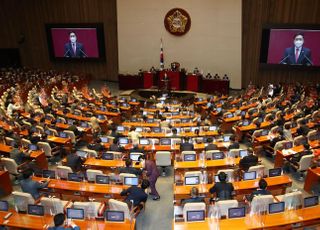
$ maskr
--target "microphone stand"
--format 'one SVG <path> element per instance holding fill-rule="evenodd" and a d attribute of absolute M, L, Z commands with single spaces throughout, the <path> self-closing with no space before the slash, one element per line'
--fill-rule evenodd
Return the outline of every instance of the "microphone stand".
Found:
<path fill-rule="evenodd" d="M 291 55 L 289 54 L 278 63 L 280 64 L 285 64 L 287 63 L 282 63 Z"/>
<path fill-rule="evenodd" d="M 69 49 L 65 52 L 64 57 L 70 57 L 68 56 L 70 55 L 66 56 L 66 54 L 71 50 Z"/>
<path fill-rule="evenodd" d="M 313 65 L 312 61 L 304 54 L 303 53 L 304 58 L 306 58 L 308 62 L 312 65 Z"/>
<path fill-rule="evenodd" d="M 79 49 L 80 51 L 84 56 L 84 57 L 88 57 L 86 53 L 81 49 Z"/>

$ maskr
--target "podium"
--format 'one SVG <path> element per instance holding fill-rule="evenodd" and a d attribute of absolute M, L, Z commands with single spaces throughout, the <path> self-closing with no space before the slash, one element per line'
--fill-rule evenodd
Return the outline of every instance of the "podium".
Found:
<path fill-rule="evenodd" d="M 183 89 L 182 84 L 182 76 L 181 72 L 169 71 L 161 71 L 159 74 L 159 79 L 158 84 L 160 89 L 164 87 L 164 76 L 166 72 L 168 78 L 170 82 L 169 89 L 170 90 L 174 89 L 175 90 L 181 90 Z"/>
<path fill-rule="evenodd" d="M 188 74 L 186 78 L 186 90 L 191 91 L 198 92 L 200 87 L 200 85 L 201 75 L 192 74 Z"/>
<path fill-rule="evenodd" d="M 154 77 L 154 73 L 150 72 L 143 72 L 143 85 L 144 89 L 148 89 L 153 87 L 156 84 L 154 84 L 155 82 Z"/>

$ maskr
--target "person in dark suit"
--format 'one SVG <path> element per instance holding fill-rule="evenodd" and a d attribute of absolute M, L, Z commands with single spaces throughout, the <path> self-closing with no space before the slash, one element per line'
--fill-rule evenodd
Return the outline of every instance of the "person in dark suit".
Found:
<path fill-rule="evenodd" d="M 215 193 L 218 200 L 226 200 L 233 199 L 234 188 L 232 183 L 230 183 L 226 181 L 227 177 L 227 174 L 223 172 L 219 172 L 218 177 L 220 182 L 216 182 L 213 187 L 210 188 L 209 191 L 212 195 L 213 194 Z"/>
<path fill-rule="evenodd" d="M 149 181 L 144 179 L 141 184 L 141 187 L 136 186 L 132 186 L 127 189 L 122 191 L 120 194 L 122 196 L 127 196 L 125 200 L 126 204 L 127 202 L 130 208 L 131 204 L 131 200 L 133 200 L 133 205 L 134 207 L 138 206 L 141 202 L 146 202 L 148 197 L 149 196 L 145 193 L 145 189 L 146 189 L 150 186 L 150 182 Z"/>
<path fill-rule="evenodd" d="M 142 174 L 142 171 L 136 168 L 133 168 L 132 165 L 132 161 L 129 157 L 127 160 L 126 158 L 125 164 L 126 166 L 119 169 L 119 173 L 127 173 L 134 174 L 138 176 Z"/>
<path fill-rule="evenodd" d="M 109 150 L 110 151 L 118 152 L 122 152 L 124 150 L 123 147 L 119 146 L 118 143 L 118 138 L 114 138 L 113 141 L 114 142 L 110 145 Z"/>
<path fill-rule="evenodd" d="M 304 34 L 302 33 L 298 33 L 294 35 L 293 42 L 294 45 L 292 47 L 286 48 L 282 59 L 279 64 L 291 64 L 296 65 L 294 64 L 302 65 L 306 65 L 310 66 L 313 65 L 313 64 L 311 56 L 311 52 L 309 48 L 303 47 L 304 41 Z"/>
<path fill-rule="evenodd" d="M 87 55 L 84 50 L 84 47 L 82 43 L 77 42 L 77 37 L 75 33 L 76 32 L 71 31 L 70 33 L 69 31 L 69 42 L 64 45 L 64 57 L 79 58 L 83 58 L 87 57 Z"/>
<path fill-rule="evenodd" d="M 213 141 L 213 139 L 211 138 L 207 138 L 207 143 L 209 144 L 205 147 L 205 151 L 214 150 L 218 150 L 218 149 L 217 145 L 216 145 L 212 143 Z"/>
<path fill-rule="evenodd" d="M 199 197 L 199 191 L 197 187 L 192 187 L 190 191 L 190 194 L 191 198 L 185 199 L 182 200 L 181 203 L 182 206 L 186 204 L 187 203 L 201 202 L 205 202 L 203 197 Z"/>
<path fill-rule="evenodd" d="M 73 171 L 73 172 L 77 172 L 81 170 L 82 166 L 82 164 L 84 161 L 82 158 L 75 153 L 75 150 L 74 150 L 70 152 L 67 156 L 66 166 L 70 167 Z"/>
<path fill-rule="evenodd" d="M 132 150 L 131 148 L 129 152 L 131 153 L 136 152 L 145 154 L 143 153 L 145 153 L 143 148 L 140 148 L 138 144 L 134 144 Z"/>
<path fill-rule="evenodd" d="M 234 135 L 231 135 L 229 141 L 230 139 L 230 144 L 228 149 L 230 150 L 233 149 L 239 149 L 240 147 L 240 146 Z"/>
<path fill-rule="evenodd" d="M 48 179 L 44 182 L 42 183 L 35 181 L 32 180 L 31 176 L 33 172 L 31 171 L 33 170 L 28 170 L 23 173 L 23 180 L 20 182 L 21 188 L 23 192 L 31 194 L 32 196 L 35 200 L 39 198 L 40 196 L 39 190 L 48 186 L 49 181 Z"/>
<path fill-rule="evenodd" d="M 242 170 L 246 171 L 252 166 L 256 166 L 258 163 L 258 158 L 255 154 L 254 156 L 252 149 L 250 150 L 249 148 L 248 153 L 248 155 L 244 157 L 240 160 L 239 165 L 240 169 L 244 169 Z"/>
<path fill-rule="evenodd" d="M 194 145 L 191 143 L 189 143 L 189 137 L 184 137 L 184 142 L 180 144 L 180 151 L 193 151 L 194 149 Z"/>
<path fill-rule="evenodd" d="M 153 200 L 159 200 L 160 198 L 160 197 L 156 189 L 156 182 L 160 174 L 154 161 L 149 160 L 145 160 L 145 156 L 141 155 L 143 156 L 140 156 L 138 160 L 139 160 L 146 172 L 146 176 L 147 176 L 150 183 L 150 187 L 151 191 L 150 195 L 154 195 Z"/>
<path fill-rule="evenodd" d="M 298 126 L 297 132 L 298 136 L 300 135 L 307 136 L 307 135 L 310 130 L 307 126 L 306 121 L 304 120 L 302 120 Z"/>
<path fill-rule="evenodd" d="M 19 148 L 19 146 L 17 142 L 14 142 L 13 144 L 13 148 L 10 152 L 10 158 L 15 160 L 14 161 L 18 164 L 16 165 L 20 165 L 27 161 L 29 159 L 30 153 L 29 151 L 25 153 L 22 152 Z"/>
<path fill-rule="evenodd" d="M 310 148 L 310 145 L 306 143 L 305 145 L 304 143 L 304 150 L 301 152 L 299 152 L 295 154 L 290 158 L 289 157 L 288 161 L 296 165 L 298 165 L 299 162 L 303 156 L 309 155 L 313 154 L 313 153 Z"/>
<path fill-rule="evenodd" d="M 59 213 L 54 216 L 54 226 L 48 228 L 48 230 L 80 230 L 80 229 L 76 224 L 71 221 L 67 224 L 71 227 L 65 227 L 66 223 L 65 222 L 65 214 L 61 213 Z"/>
<path fill-rule="evenodd" d="M 251 202 L 255 196 L 264 195 L 271 195 L 271 192 L 267 190 L 266 189 L 268 184 L 267 183 L 265 179 L 260 179 L 259 183 L 259 187 L 256 191 L 252 192 L 250 196 L 248 197 L 248 201 L 250 201 Z"/>

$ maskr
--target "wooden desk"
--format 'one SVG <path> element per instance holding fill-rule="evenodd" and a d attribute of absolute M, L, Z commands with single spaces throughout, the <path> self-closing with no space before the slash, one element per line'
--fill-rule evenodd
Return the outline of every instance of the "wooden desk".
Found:
<path fill-rule="evenodd" d="M 126 166 L 125 165 L 125 161 L 119 160 L 107 160 L 91 158 L 88 158 L 84 163 L 84 165 L 88 166 L 90 168 L 99 169 L 106 173 L 111 171 L 114 172 L 114 168 L 118 168 Z M 136 168 L 142 168 L 142 166 L 141 164 L 137 165 L 133 164 L 133 167 Z"/>
<path fill-rule="evenodd" d="M 318 184 L 319 186 L 320 178 L 320 167 L 318 167 L 314 169 L 309 168 L 307 172 L 306 178 L 305 179 L 304 190 L 310 193 L 312 188 L 315 184 Z"/>
<path fill-rule="evenodd" d="M 8 171 L 0 171 L 0 196 L 6 196 L 11 194 L 12 190 L 12 186 L 10 178 L 9 173 Z"/>
<path fill-rule="evenodd" d="M 234 124 L 236 122 L 241 120 L 241 116 L 234 116 L 236 117 L 228 118 L 224 118 L 222 119 L 221 130 L 223 132 L 228 132 L 232 131 L 232 127 Z"/>
<path fill-rule="evenodd" d="M 194 161 L 183 161 L 179 162 L 175 161 L 174 164 L 174 169 L 177 170 L 193 169 L 192 170 L 203 168 L 227 168 L 236 165 L 238 165 L 240 161 L 240 158 L 224 158 L 226 159 L 214 160 L 208 160 L 202 161 L 198 160 Z"/>
<path fill-rule="evenodd" d="M 237 126 L 236 129 L 236 136 L 239 141 L 241 141 L 243 137 L 247 132 L 256 130 L 257 128 L 258 127 L 254 124 L 252 123 L 247 126 Z M 272 124 L 269 122 L 262 122 L 259 129 L 261 129 L 269 127 Z"/>
<path fill-rule="evenodd" d="M 224 219 L 219 221 L 219 229 L 224 230 L 226 229 L 231 230 L 235 229 L 239 230 L 250 229 L 292 229 L 292 224 L 302 223 L 302 226 L 318 226 L 320 222 L 320 205 L 312 207 L 283 212 L 283 213 L 272 214 L 260 216 L 252 215 L 248 215 L 244 218 L 228 219 Z M 207 217 L 205 222 L 197 222 L 193 223 L 183 222 L 173 222 L 172 229 L 177 230 L 188 230 L 209 229 L 213 229 L 218 225 L 208 218 Z"/>

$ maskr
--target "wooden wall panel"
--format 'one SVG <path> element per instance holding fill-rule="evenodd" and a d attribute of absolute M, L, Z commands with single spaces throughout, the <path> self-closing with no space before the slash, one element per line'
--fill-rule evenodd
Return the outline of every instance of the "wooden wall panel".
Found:
<path fill-rule="evenodd" d="M 90 73 L 97 79 L 116 81 L 118 73 L 117 21 L 116 8 L 116 0 L 2 0 L 0 3 L 1 12 L 0 17 L 0 48 L 20 48 L 22 64 L 26 66 L 38 67 L 46 69 L 51 68 L 81 72 Z M 53 62 L 49 60 L 48 50 L 45 29 L 45 23 L 94 23 L 101 22 L 104 24 L 104 30 L 106 53 L 106 62 L 69 63 Z M 21 35 L 25 36 L 25 41 L 19 45 L 18 40 Z"/>
<path fill-rule="evenodd" d="M 279 82 L 293 82 L 297 81 L 306 82 L 320 82 L 320 70 L 305 71 L 290 69 L 291 70 L 275 69 L 263 69 L 259 68 L 260 47 L 262 28 L 264 24 L 281 24 L 285 23 L 300 24 L 320 24 L 320 1 L 316 0 L 243 0 L 242 8 L 242 35 L 242 87 L 246 87 L 250 81 L 255 84 L 264 85 L 270 82 L 276 83 Z"/>

